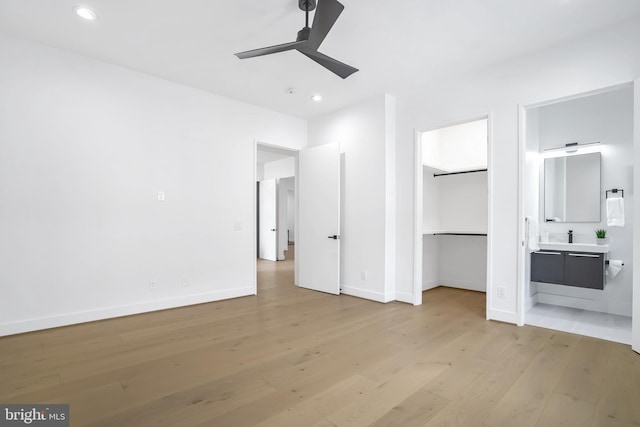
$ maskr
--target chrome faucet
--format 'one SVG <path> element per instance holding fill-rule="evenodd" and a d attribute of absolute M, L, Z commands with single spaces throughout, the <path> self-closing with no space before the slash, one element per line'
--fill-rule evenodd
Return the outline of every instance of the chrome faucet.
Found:
<path fill-rule="evenodd" d="M 568 233 L 568 243 L 573 243 L 573 230 L 569 230 Z"/>

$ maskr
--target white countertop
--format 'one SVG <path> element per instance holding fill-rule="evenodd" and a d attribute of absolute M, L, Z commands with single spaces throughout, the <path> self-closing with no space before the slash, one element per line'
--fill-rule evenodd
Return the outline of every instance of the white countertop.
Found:
<path fill-rule="evenodd" d="M 602 245 L 583 243 L 570 243 L 554 242 L 550 242 L 542 243 L 541 241 L 538 245 L 540 249 L 547 250 L 570 251 L 580 252 L 601 253 L 609 253 L 609 245 Z"/>

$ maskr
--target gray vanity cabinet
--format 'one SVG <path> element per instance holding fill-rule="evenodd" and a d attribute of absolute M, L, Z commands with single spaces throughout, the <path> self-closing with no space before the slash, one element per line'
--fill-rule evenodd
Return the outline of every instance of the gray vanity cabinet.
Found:
<path fill-rule="evenodd" d="M 565 266 L 564 253 L 559 251 L 540 251 L 532 253 L 531 274 L 531 280 L 539 282 L 563 284 L 565 280 L 564 276 L 565 272 Z"/>
<path fill-rule="evenodd" d="M 566 252 L 565 257 L 565 285 L 572 286 L 604 290 L 605 270 L 605 263 L 604 254 L 590 253 L 586 253 Z"/>
<path fill-rule="evenodd" d="M 589 253 L 565 251 L 546 251 L 542 250 L 531 254 L 531 281 L 603 290 L 605 282 L 605 255 L 601 253 Z"/>

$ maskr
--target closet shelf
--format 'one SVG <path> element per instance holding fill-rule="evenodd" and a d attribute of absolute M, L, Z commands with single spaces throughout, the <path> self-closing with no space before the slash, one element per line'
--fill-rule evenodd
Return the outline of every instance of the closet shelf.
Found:
<path fill-rule="evenodd" d="M 448 235 L 469 236 L 487 236 L 487 232 L 480 230 L 423 230 L 423 235 Z"/>
<path fill-rule="evenodd" d="M 433 176 L 436 177 L 452 175 L 464 174 L 482 172 L 487 172 L 486 168 L 482 169 L 478 169 L 462 171 L 453 172 L 445 173 L 434 173 Z"/>

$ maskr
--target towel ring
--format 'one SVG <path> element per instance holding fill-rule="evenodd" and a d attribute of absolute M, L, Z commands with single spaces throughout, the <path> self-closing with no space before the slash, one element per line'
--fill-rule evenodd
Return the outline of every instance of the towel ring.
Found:
<path fill-rule="evenodd" d="M 606 190 L 605 194 L 607 199 L 608 197 L 610 192 L 614 194 L 618 194 L 616 193 L 621 192 L 622 194 L 622 198 L 624 198 L 624 190 L 622 189 L 613 189 L 609 190 Z"/>

